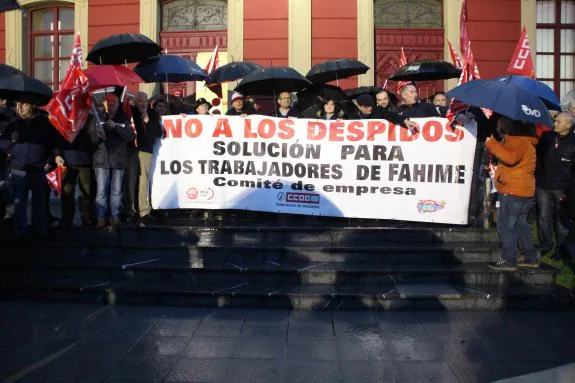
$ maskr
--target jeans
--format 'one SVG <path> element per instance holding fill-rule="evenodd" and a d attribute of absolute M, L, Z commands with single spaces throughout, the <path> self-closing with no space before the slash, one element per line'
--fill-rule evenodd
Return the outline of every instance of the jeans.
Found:
<path fill-rule="evenodd" d="M 153 160 L 153 154 L 141 151 L 143 152 L 139 152 L 139 162 L 140 166 L 139 185 L 138 190 L 139 198 L 138 200 L 139 216 L 143 217 L 151 213 L 150 188 L 150 183 L 152 176 L 151 171 Z"/>
<path fill-rule="evenodd" d="M 14 198 L 14 216 L 13 214 L 14 230 L 16 235 L 24 235 L 28 234 L 28 221 L 27 217 L 28 195 L 29 190 L 32 190 L 32 227 L 36 233 L 42 235 L 46 234 L 48 225 L 46 191 L 48 187 L 46 175 L 43 169 L 39 168 L 24 170 L 12 170 L 10 176 L 11 184 L 13 188 Z"/>
<path fill-rule="evenodd" d="M 560 203 L 560 198 L 564 196 L 565 192 L 561 190 L 551 190 L 537 187 L 536 191 L 536 195 L 538 207 L 538 234 L 540 246 L 543 251 L 550 251 L 553 247 L 553 232 L 555 228 L 557 249 L 561 246 L 568 234 L 570 224 L 567 212 L 564 206 Z"/>
<path fill-rule="evenodd" d="M 96 168 L 95 173 L 97 186 L 96 201 L 96 210 L 98 219 L 104 219 L 108 218 L 108 204 L 110 204 L 111 216 L 115 219 L 119 219 L 122 211 L 123 183 L 125 169 L 112 169 Z"/>
<path fill-rule="evenodd" d="M 140 171 L 139 158 L 139 151 L 135 148 L 128 148 L 127 153 L 127 166 L 124 179 L 124 204 L 126 216 L 132 216 L 137 214 L 137 190 Z"/>
<path fill-rule="evenodd" d="M 63 178 L 62 194 L 61 198 L 62 206 L 62 222 L 68 224 L 72 224 L 75 211 L 75 196 L 76 184 L 79 184 L 80 195 L 78 199 L 81 218 L 83 224 L 87 225 L 93 223 L 94 219 L 93 214 L 93 202 L 92 175 L 92 167 L 68 166 Z"/>
<path fill-rule="evenodd" d="M 497 228 L 502 244 L 502 258 L 512 265 L 516 265 L 516 254 L 518 246 L 523 250 L 527 262 L 533 262 L 537 261 L 537 257 L 530 227 L 527 221 L 527 217 L 532 205 L 532 198 L 525 198 L 499 194 L 500 205 L 497 218 Z"/>

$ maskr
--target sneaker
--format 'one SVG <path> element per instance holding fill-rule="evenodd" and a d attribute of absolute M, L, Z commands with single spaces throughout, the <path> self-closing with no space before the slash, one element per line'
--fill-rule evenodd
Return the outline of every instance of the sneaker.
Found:
<path fill-rule="evenodd" d="M 106 224 L 106 220 L 103 218 L 98 218 L 96 226 L 99 227 L 104 227 L 108 226 Z"/>
<path fill-rule="evenodd" d="M 517 270 L 517 266 L 511 264 L 504 260 L 501 260 L 501 261 L 494 263 L 489 264 L 489 268 L 499 271 L 515 271 Z"/>
<path fill-rule="evenodd" d="M 539 261 L 534 261 L 530 262 L 526 260 L 524 260 L 522 261 L 517 263 L 517 266 L 520 268 L 528 268 L 535 269 L 539 268 L 540 264 Z"/>

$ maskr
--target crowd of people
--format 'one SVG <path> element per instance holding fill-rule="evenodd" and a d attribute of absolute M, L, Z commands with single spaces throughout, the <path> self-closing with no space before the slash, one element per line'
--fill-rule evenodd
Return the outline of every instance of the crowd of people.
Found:
<path fill-rule="evenodd" d="M 13 199 L 12 221 L 16 240 L 27 239 L 29 232 L 27 215 L 28 193 L 32 191 L 32 234 L 43 236 L 55 218 L 49 212 L 49 190 L 45 174 L 58 166 L 65 166 L 61 188 L 61 210 L 59 225 L 65 227 L 73 225 L 78 193 L 78 209 L 83 226 L 119 227 L 126 223 L 148 226 L 155 224 L 149 198 L 154 145 L 163 135 L 161 118 L 165 115 L 192 114 L 205 115 L 214 114 L 211 103 L 202 97 L 187 105 L 180 94 L 170 95 L 169 100 L 163 96 L 148 97 L 144 92 L 137 92 L 129 104 L 121 102 L 122 92 L 105 93 L 105 100 L 94 99 L 98 116 L 91 115 L 73 143 L 66 142 L 51 125 L 45 112 L 31 104 L 21 103 L 11 106 L 5 101 L 0 102 L 0 186 L 1 200 Z M 496 221 L 503 245 L 502 261 L 492 267 L 503 270 L 514 270 L 518 267 L 538 267 L 538 262 L 527 218 L 536 200 L 537 226 L 541 252 L 557 249 L 556 258 L 569 257 L 569 237 L 575 245 L 575 226 L 570 223 L 575 217 L 575 179 L 572 175 L 575 162 L 575 134 L 573 130 L 575 103 L 573 99 L 567 110 L 554 116 L 554 129 L 538 135 L 532 125 L 497 116 L 487 119 L 478 108 L 469 108 L 478 122 L 479 130 L 470 211 L 472 221 L 481 210 L 485 193 L 476 192 L 482 188 L 481 176 L 487 173 L 484 152 L 489 153 L 487 161 L 498 164 L 494 179 L 499 205 Z M 382 89 L 374 94 L 361 94 L 354 100 L 355 108 L 343 110 L 335 99 L 325 99 L 315 118 L 328 120 L 347 119 L 385 119 L 410 130 L 418 128 L 411 118 L 446 117 L 448 101 L 444 92 L 438 92 L 427 100 L 420 101 L 416 85 L 406 84 L 399 93 L 400 103 L 394 93 Z M 254 99 L 235 92 L 231 97 L 227 116 L 261 114 L 261 109 Z M 296 118 L 303 117 L 292 94 L 283 91 L 277 97 L 271 116 Z M 5 202 L 0 210 L 1 218 L 5 215 Z M 516 255 L 518 249 L 523 251 L 519 260 Z"/>

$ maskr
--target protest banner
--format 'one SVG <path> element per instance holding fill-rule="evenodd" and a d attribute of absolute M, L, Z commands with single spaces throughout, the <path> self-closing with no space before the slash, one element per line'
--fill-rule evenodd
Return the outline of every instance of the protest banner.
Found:
<path fill-rule="evenodd" d="M 194 116 L 167 116 L 163 118 L 165 138 L 156 145 L 152 184 L 152 206 L 157 209 L 193 208 L 200 209 L 239 209 L 268 212 L 341 217 L 372 218 L 460 224 L 466 225 L 476 141 L 476 123 L 472 120 L 465 126 L 448 127 L 448 120 L 441 118 L 413 119 L 419 126 L 419 132 L 414 134 L 385 120 L 352 120 L 330 121 L 274 118 L 263 116 Z"/>

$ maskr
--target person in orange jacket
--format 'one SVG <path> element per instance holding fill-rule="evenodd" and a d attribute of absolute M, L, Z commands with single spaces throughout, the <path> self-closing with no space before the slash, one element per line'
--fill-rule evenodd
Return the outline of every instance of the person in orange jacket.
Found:
<path fill-rule="evenodd" d="M 501 143 L 492 137 L 486 139 L 486 147 L 499 161 L 495 176 L 495 185 L 499 195 L 500 206 L 497 218 L 497 228 L 502 244 L 502 260 L 488 266 L 494 270 L 507 271 L 516 271 L 517 267 L 538 268 L 539 264 L 529 224 L 527 218 L 535 192 L 536 147 L 538 140 L 528 126 L 518 121 L 514 121 L 505 117 L 500 117 L 497 123 L 497 132 L 502 139 Z M 524 252 L 526 258 L 518 264 L 516 258 L 518 244 Z"/>

